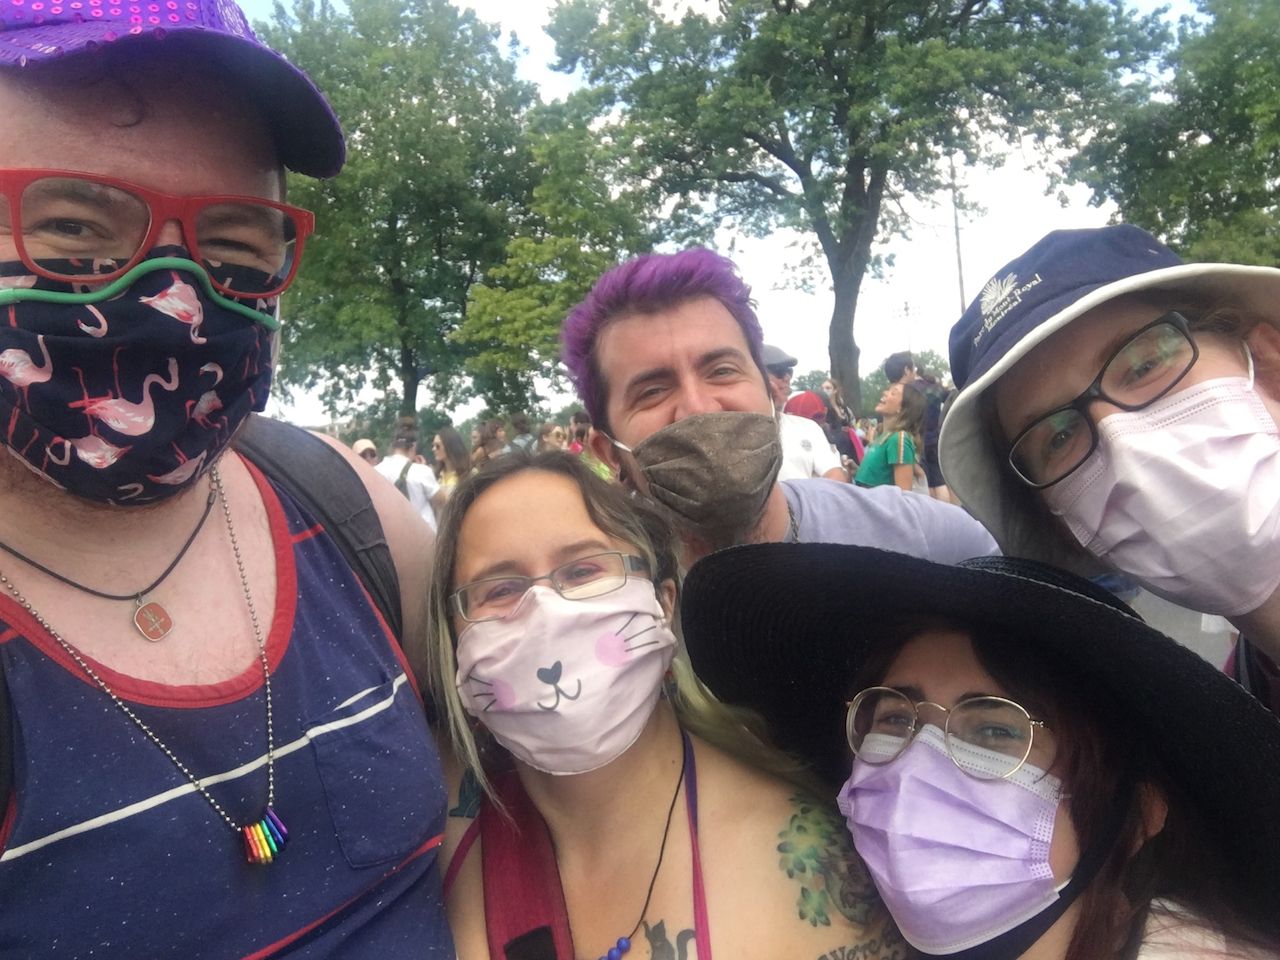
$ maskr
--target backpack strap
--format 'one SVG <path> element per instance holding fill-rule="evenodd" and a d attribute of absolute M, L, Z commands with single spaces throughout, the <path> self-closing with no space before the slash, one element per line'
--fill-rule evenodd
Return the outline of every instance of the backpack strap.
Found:
<path fill-rule="evenodd" d="M 253 414 L 235 439 L 234 446 L 322 524 L 359 578 L 396 638 L 404 641 L 400 586 L 394 563 L 382 526 L 363 481 L 343 456 L 318 437 L 292 425 Z"/>
<path fill-rule="evenodd" d="M 413 460 L 408 459 L 394 484 L 401 494 L 409 499 L 408 485 L 407 480 L 410 469 L 414 464 Z"/>
<path fill-rule="evenodd" d="M 571 960 L 575 957 L 557 862 L 547 826 L 522 787 L 515 771 L 505 771 L 492 778 L 495 792 L 504 809 L 500 810 L 485 796 L 478 817 L 480 835 L 486 932 L 491 960 Z"/>
<path fill-rule="evenodd" d="M 11 797 L 14 778 L 13 769 L 13 732 L 8 689 L 4 673 L 3 659 L 0 657 L 0 824 L 4 820 Z"/>

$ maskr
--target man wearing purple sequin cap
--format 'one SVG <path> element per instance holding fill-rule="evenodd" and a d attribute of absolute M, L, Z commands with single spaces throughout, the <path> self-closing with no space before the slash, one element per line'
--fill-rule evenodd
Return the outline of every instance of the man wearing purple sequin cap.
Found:
<path fill-rule="evenodd" d="M 400 640 L 418 633 L 432 535 L 406 501 L 349 451 L 258 415 L 269 397 L 280 324 L 279 299 L 299 270 L 315 218 L 284 197 L 284 170 L 326 178 L 342 169 L 345 142 L 336 116 L 305 74 L 256 40 L 237 6 L 212 0 L 0 0 L 0 447 L 0 955 L 31 957 L 453 957 L 435 856 L 446 813 L 440 763 Z"/>

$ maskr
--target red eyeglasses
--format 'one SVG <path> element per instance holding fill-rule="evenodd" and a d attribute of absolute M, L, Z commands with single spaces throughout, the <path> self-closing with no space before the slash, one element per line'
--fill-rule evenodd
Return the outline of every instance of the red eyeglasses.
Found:
<path fill-rule="evenodd" d="M 254 197 L 221 195 L 207 196 L 178 196 L 162 193 L 116 178 L 48 169 L 0 169 L 0 259 L 12 259 L 13 252 L 32 273 L 56 281 L 102 284 L 120 277 L 145 258 L 166 222 L 177 221 L 192 257 L 206 268 L 215 288 L 229 296 L 271 298 L 288 288 L 296 273 L 306 239 L 314 231 L 314 215 L 305 209 Z"/>

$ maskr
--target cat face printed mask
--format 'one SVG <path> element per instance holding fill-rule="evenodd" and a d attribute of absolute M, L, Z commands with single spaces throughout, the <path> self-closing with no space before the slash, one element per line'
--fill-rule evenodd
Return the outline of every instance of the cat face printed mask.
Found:
<path fill-rule="evenodd" d="M 621 589 L 593 598 L 572 600 L 543 585 L 533 585 L 507 618 L 467 624 L 457 639 L 457 685 L 463 705 L 518 760 L 550 774 L 579 774 L 604 766 L 624 753 L 638 738 L 654 711 L 676 644 L 651 580 L 629 578 Z"/>

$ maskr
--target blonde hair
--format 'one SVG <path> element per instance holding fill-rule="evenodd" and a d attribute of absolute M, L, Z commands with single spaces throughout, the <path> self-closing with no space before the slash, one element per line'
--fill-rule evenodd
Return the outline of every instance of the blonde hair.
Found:
<path fill-rule="evenodd" d="M 479 743 L 455 683 L 457 666 L 450 600 L 463 520 L 475 500 L 499 482 L 532 469 L 568 478 L 577 485 L 590 519 L 607 536 L 630 544 L 648 563 L 655 586 L 669 580 L 678 585 L 677 542 L 670 524 L 650 503 L 599 477 L 578 458 L 560 450 L 532 455 L 517 451 L 482 465 L 474 475 L 461 481 L 447 504 L 439 526 L 436 558 L 428 595 L 428 631 L 418 642 L 426 649 L 410 651 L 412 662 L 426 662 L 424 685 L 441 708 L 455 754 L 492 798 L 494 793 L 485 772 L 485 756 L 500 747 L 491 742 Z M 807 789 L 820 788 L 804 766 L 767 743 L 763 722 L 752 713 L 721 704 L 696 677 L 682 650 L 675 657 L 667 693 L 682 727 L 748 765 Z"/>

